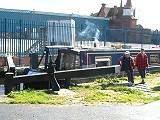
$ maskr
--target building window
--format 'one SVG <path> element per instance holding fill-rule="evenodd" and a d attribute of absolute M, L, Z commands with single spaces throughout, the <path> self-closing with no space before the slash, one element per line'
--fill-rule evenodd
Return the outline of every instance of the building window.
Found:
<path fill-rule="evenodd" d="M 134 16 L 134 9 L 123 9 L 123 16 Z"/>
<path fill-rule="evenodd" d="M 150 55 L 150 64 L 159 64 L 159 55 L 157 54 L 154 54 Z"/>
<path fill-rule="evenodd" d="M 96 56 L 95 59 L 96 67 L 109 66 L 110 66 L 112 61 L 112 57 L 110 56 Z"/>

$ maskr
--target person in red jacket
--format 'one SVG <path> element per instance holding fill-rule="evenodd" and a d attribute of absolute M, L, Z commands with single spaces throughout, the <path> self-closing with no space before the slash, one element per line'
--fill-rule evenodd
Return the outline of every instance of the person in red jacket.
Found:
<path fill-rule="evenodd" d="M 146 69 L 148 66 L 148 57 L 145 53 L 144 49 L 141 49 L 140 53 L 137 54 L 136 59 L 136 66 L 140 75 L 142 80 L 141 84 L 144 84 L 145 83 L 144 79 L 145 77 Z"/>

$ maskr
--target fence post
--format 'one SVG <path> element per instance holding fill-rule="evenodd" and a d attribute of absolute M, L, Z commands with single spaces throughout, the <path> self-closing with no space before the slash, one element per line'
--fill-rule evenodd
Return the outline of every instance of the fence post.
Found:
<path fill-rule="evenodd" d="M 22 55 L 21 51 L 22 53 L 21 49 L 21 45 L 22 33 L 22 20 L 19 20 L 19 25 L 20 27 L 19 34 L 20 32 L 19 37 L 19 44 L 18 49 L 19 63 L 19 67 L 21 64 L 21 53 Z"/>
<path fill-rule="evenodd" d="M 7 40 L 6 42 L 7 38 L 7 19 L 5 17 L 5 24 L 4 22 L 5 26 L 4 30 L 5 32 L 5 40 L 4 38 L 5 42 L 4 41 L 5 45 L 5 49 L 4 50 L 6 55 L 7 49 L 6 51 L 7 47 Z"/>
<path fill-rule="evenodd" d="M 140 35 L 141 43 L 141 50 L 143 47 L 143 41 L 142 38 L 143 40 L 143 35 L 142 31 L 140 31 Z"/>
<path fill-rule="evenodd" d="M 126 46 L 127 38 L 126 40 L 127 29 L 124 28 L 124 49 Z"/>
<path fill-rule="evenodd" d="M 13 80 L 14 73 L 8 72 L 10 73 L 6 73 L 6 75 L 4 83 L 5 91 L 5 95 L 6 95 L 12 91 L 12 83 L 11 83 Z"/>

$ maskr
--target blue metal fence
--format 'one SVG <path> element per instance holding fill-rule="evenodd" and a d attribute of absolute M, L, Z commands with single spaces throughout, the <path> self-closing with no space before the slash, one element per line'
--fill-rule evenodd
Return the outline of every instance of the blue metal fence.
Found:
<path fill-rule="evenodd" d="M 46 45 L 57 45 L 72 46 L 73 41 L 75 33 L 74 28 L 75 30 L 75 26 L 72 26 L 72 23 L 65 23 L 63 24 L 58 21 L 52 21 L 52 24 L 47 22 L 26 21 L 25 20 L 5 19 L 0 19 L 0 53 L 3 54 L 9 54 L 13 56 L 23 56 L 27 55 L 31 52 L 38 52 L 39 54 L 43 53 L 44 49 Z"/>
<path fill-rule="evenodd" d="M 158 44 L 159 46 L 160 40 L 160 33 L 157 31 L 152 31 L 148 29 L 131 29 L 125 28 L 121 29 L 117 28 L 104 28 L 104 26 L 98 26 L 87 20 L 84 26 L 79 26 L 79 27 L 75 25 L 76 23 L 71 20 L 67 20 L 71 22 L 64 22 L 65 20 L 62 21 L 58 20 L 46 21 L 44 22 L 20 19 L 9 19 L 3 18 L 5 19 L 0 19 L 0 54 L 9 54 L 13 56 L 25 56 L 29 54 L 31 52 L 37 52 L 40 54 L 42 53 L 46 45 L 55 45 L 74 46 L 74 42 L 81 41 L 93 41 L 96 37 L 99 41 L 108 42 L 115 42 L 128 43 L 149 44 Z"/>
<path fill-rule="evenodd" d="M 39 52 L 42 49 L 35 43 L 39 43 L 40 44 L 43 40 L 44 39 L 43 36 L 39 37 L 37 36 L 43 34 L 43 26 L 41 25 L 36 24 L 36 22 L 26 21 L 22 20 L 6 19 L 1 19 L 0 22 L 0 43 L 1 47 L 0 48 L 1 54 L 9 54 L 14 56 L 18 56 L 25 55 L 25 52 L 29 52 L 32 47 L 36 44 Z"/>
<path fill-rule="evenodd" d="M 113 28 L 109 29 L 106 29 L 106 41 L 113 42 L 131 43 L 142 44 L 159 44 L 160 42 L 160 33 L 158 32 L 155 33 L 155 31 L 151 31 L 150 29 L 142 29 L 134 28 L 136 29 L 124 28 Z"/>

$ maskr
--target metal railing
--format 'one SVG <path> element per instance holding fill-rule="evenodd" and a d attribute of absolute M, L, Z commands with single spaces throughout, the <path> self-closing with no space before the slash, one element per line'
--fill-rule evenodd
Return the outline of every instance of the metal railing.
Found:
<path fill-rule="evenodd" d="M 138 47 L 141 47 L 146 44 L 155 44 L 159 45 L 160 41 L 160 34 L 158 30 L 154 31 L 152 31 L 148 29 L 144 29 L 114 28 L 99 28 L 97 25 L 92 26 L 97 28 L 90 28 L 86 26 L 80 28 L 76 26 L 76 24 L 73 20 L 56 21 L 57 20 L 52 21 L 52 20 L 44 22 L 19 19 L 20 20 L 11 19 L 7 19 L 3 18 L 5 19 L 0 19 L 0 54 L 8 54 L 14 56 L 22 57 L 24 56 L 28 56 L 30 52 L 37 52 L 40 54 L 42 54 L 46 45 L 56 45 L 71 46 L 75 47 L 84 46 L 89 46 L 93 47 L 95 39 L 98 40 L 101 47 L 108 47 L 109 45 L 112 47 L 117 44 L 127 45 L 130 44 L 136 44 L 134 43 L 141 45 Z"/>
<path fill-rule="evenodd" d="M 8 54 L 14 56 L 25 56 L 29 54 L 31 52 L 38 52 L 39 54 L 43 53 L 45 46 L 50 45 L 66 45 L 71 46 L 73 42 L 74 36 L 74 25 L 72 28 L 71 23 L 62 23 L 55 21 L 42 22 L 30 21 L 21 20 L 7 19 L 0 19 L 0 54 Z"/>

